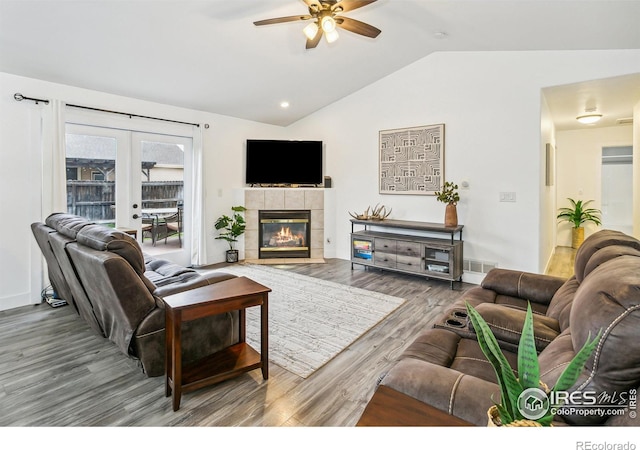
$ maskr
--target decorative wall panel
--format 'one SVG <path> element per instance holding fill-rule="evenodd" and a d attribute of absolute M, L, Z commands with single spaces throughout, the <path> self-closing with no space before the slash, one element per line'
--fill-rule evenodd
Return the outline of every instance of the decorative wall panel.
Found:
<path fill-rule="evenodd" d="M 432 195 L 441 188 L 444 177 L 444 124 L 398 129 L 379 131 L 379 193 L 384 194 L 409 194 Z"/>

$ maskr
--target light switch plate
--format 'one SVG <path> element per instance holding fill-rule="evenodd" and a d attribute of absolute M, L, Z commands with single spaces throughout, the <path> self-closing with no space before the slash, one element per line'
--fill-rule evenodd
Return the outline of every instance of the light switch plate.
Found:
<path fill-rule="evenodd" d="M 516 202 L 516 193 L 514 192 L 500 192 L 499 195 L 499 201 L 502 202 Z"/>

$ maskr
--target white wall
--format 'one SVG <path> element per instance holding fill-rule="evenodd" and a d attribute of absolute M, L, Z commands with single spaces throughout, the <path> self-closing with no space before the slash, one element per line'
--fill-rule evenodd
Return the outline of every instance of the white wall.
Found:
<path fill-rule="evenodd" d="M 571 205 L 566 198 L 572 198 L 576 200 L 594 200 L 587 207 L 602 209 L 601 186 L 602 146 L 627 146 L 632 145 L 633 139 L 632 125 L 619 126 L 578 130 L 558 131 L 556 136 L 557 146 L 556 150 L 557 158 L 558 185 L 557 190 L 557 202 L 558 208 Z M 571 225 L 564 222 L 558 225 L 557 240 L 557 245 L 571 247 Z M 599 229 L 597 225 L 590 223 L 584 225 L 586 237 Z"/>
<path fill-rule="evenodd" d="M 213 223 L 220 214 L 228 212 L 233 203 L 232 190 L 244 184 L 243 162 L 244 158 L 243 146 L 247 136 L 259 136 L 267 138 L 281 138 L 284 132 L 283 128 L 209 113 L 159 104 L 6 74 L 0 72 L 0 206 L 5 218 L 0 223 L 0 310 L 39 302 L 43 282 L 41 253 L 31 233 L 30 224 L 41 219 L 41 191 L 42 165 L 40 147 L 40 111 L 47 106 L 26 101 L 18 102 L 13 99 L 14 93 L 21 93 L 26 96 L 47 99 L 59 99 L 69 103 L 195 123 L 210 123 L 210 129 L 203 129 L 205 174 L 206 219 L 211 225 L 211 232 L 207 234 L 207 253 L 211 264 L 223 261 L 225 247 L 222 242 L 214 239 Z"/>
<path fill-rule="evenodd" d="M 636 72 L 640 71 L 640 50 L 619 51 L 437 53 L 424 58 L 290 126 L 297 133 L 320 131 L 327 148 L 326 174 L 331 175 L 338 193 L 336 204 L 336 245 L 338 258 L 349 259 L 349 211 L 362 211 L 369 205 L 380 203 L 393 208 L 392 218 L 440 222 L 444 219 L 444 205 L 429 196 L 383 195 L 378 194 L 378 130 L 445 123 L 445 178 L 453 182 L 469 181 L 470 189 L 460 191 L 462 199 L 458 206 L 459 222 L 464 224 L 465 258 L 496 262 L 502 267 L 539 272 L 543 270 L 551 251 L 553 204 L 551 190 L 545 190 L 542 168 L 544 141 L 552 136 L 547 124 L 541 132 L 541 89 L 545 87 Z M 517 202 L 499 203 L 499 192 L 515 191 Z M 465 273 L 465 281 L 478 282 L 483 277 Z"/>

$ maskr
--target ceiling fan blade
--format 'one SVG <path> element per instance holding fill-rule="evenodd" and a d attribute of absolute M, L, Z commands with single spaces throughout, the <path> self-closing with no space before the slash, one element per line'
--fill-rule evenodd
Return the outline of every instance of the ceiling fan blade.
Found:
<path fill-rule="evenodd" d="M 304 20 L 308 20 L 313 17 L 310 15 L 297 15 L 295 16 L 290 16 L 270 19 L 262 20 L 254 22 L 254 25 L 260 26 L 261 25 L 266 25 L 279 23 L 297 21 Z"/>
<path fill-rule="evenodd" d="M 374 38 L 378 36 L 381 32 L 381 30 L 363 22 L 353 19 L 345 17 L 335 17 L 336 25 L 348 31 L 362 35 L 367 37 Z"/>
<path fill-rule="evenodd" d="M 369 5 L 377 0 L 343 0 L 339 1 L 331 7 L 331 10 L 336 12 L 336 13 L 349 11 L 363 7 Z"/>
<path fill-rule="evenodd" d="M 311 49 L 316 47 L 320 41 L 322 36 L 322 29 L 319 28 L 315 35 L 313 39 L 307 39 L 306 44 L 306 49 Z"/>
<path fill-rule="evenodd" d="M 322 9 L 322 7 L 320 1 L 316 0 L 303 0 L 304 2 L 310 10 L 318 10 Z"/>

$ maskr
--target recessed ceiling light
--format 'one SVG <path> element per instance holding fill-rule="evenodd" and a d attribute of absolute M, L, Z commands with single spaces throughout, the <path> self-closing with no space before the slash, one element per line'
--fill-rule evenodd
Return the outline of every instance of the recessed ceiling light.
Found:
<path fill-rule="evenodd" d="M 289 107 L 290 105 L 291 104 L 287 101 L 283 101 L 280 103 L 280 107 L 282 108 L 286 108 L 285 109 Z"/>

